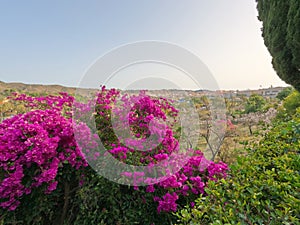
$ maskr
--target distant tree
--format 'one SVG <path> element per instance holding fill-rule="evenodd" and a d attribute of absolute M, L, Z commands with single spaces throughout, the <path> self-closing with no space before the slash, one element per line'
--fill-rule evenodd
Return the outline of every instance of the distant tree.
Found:
<path fill-rule="evenodd" d="M 256 0 L 257 4 L 257 9 L 259 14 L 258 19 L 263 22 L 262 35 L 264 39 L 264 42 L 272 57 L 272 64 L 279 77 L 287 83 L 290 84 L 300 91 L 300 19 L 300 0 Z"/>
<path fill-rule="evenodd" d="M 261 112 L 263 111 L 266 104 L 266 100 L 260 95 L 256 94 L 252 94 L 246 101 L 245 109 L 245 113 L 250 113 Z"/>
<path fill-rule="evenodd" d="M 253 135 L 253 127 L 261 123 L 265 125 L 271 124 L 272 120 L 276 115 L 277 114 L 277 110 L 273 108 L 269 108 L 266 112 L 251 112 L 247 114 L 245 114 L 240 118 L 237 119 L 236 122 L 239 123 L 243 124 L 248 127 L 249 133 L 251 135 Z"/>
<path fill-rule="evenodd" d="M 276 98 L 280 99 L 278 100 L 282 100 L 284 99 L 293 92 L 293 88 L 291 87 L 287 87 L 282 90 L 282 91 L 277 94 Z"/>
<path fill-rule="evenodd" d="M 289 96 L 285 98 L 283 105 L 288 115 L 294 115 L 296 113 L 296 109 L 300 107 L 300 93 L 297 91 L 292 92 Z"/>

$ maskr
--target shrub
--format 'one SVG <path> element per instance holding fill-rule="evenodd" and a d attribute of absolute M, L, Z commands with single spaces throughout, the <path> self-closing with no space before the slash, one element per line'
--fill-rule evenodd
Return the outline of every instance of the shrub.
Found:
<path fill-rule="evenodd" d="M 295 91 L 290 94 L 290 95 L 286 97 L 283 103 L 284 107 L 285 108 L 287 113 L 289 114 L 287 115 L 291 115 L 295 114 L 297 108 L 300 107 L 300 93 L 297 91 Z"/>
<path fill-rule="evenodd" d="M 257 94 L 253 94 L 247 99 L 245 107 L 245 113 L 248 114 L 248 113 L 263 112 L 265 110 L 266 102 L 266 101 L 263 96 Z"/>
<path fill-rule="evenodd" d="M 169 213 L 178 210 L 186 204 L 192 203 L 200 193 L 204 193 L 204 188 L 209 180 L 216 180 L 226 176 L 227 165 L 221 162 L 217 163 L 212 162 L 205 159 L 200 151 L 189 150 L 183 157 L 188 157 L 189 159 L 185 165 L 175 173 L 169 176 L 164 180 L 154 178 L 143 180 L 148 175 L 141 172 L 128 171 L 124 172 L 124 179 L 135 177 L 142 178 L 134 187 L 127 186 L 114 183 L 96 175 L 80 190 L 80 197 L 82 201 L 79 214 L 75 222 L 77 224 L 90 224 L 91 221 L 96 224 L 173 224 L 177 217 Z M 98 104 L 96 108 L 96 119 L 98 126 L 98 131 L 102 141 L 107 149 L 113 156 L 119 160 L 132 165 L 146 165 L 151 172 L 152 166 L 165 160 L 178 150 L 178 142 L 172 129 L 176 120 L 177 110 L 170 105 L 166 99 L 158 99 L 149 97 L 142 92 L 137 96 L 123 96 L 121 104 L 117 105 L 114 101 L 119 93 L 113 90 L 102 89 L 101 97 L 97 99 Z M 158 118 L 166 122 L 165 129 L 165 136 L 161 136 L 161 130 L 152 130 L 151 135 L 156 134 L 155 139 L 160 140 L 158 145 L 150 151 L 140 152 L 134 150 L 149 133 L 149 122 L 154 118 Z M 112 111 L 116 114 L 119 121 L 116 127 L 123 130 L 128 120 L 131 134 L 138 138 L 133 142 L 131 138 L 126 136 L 122 139 L 116 137 L 111 123 L 106 121 L 110 121 Z M 129 105 L 131 110 L 128 117 L 122 114 Z M 149 182 L 149 185 L 143 186 L 139 185 Z M 161 126 L 158 121 L 155 127 Z M 128 146 L 122 143 L 127 143 L 131 141 Z M 158 170 L 155 172 L 167 172 Z M 107 132 L 112 135 L 105 135 Z M 174 163 L 174 159 L 169 162 Z M 175 168 L 177 165 L 172 164 Z M 169 164 L 167 168 L 171 168 Z"/>
<path fill-rule="evenodd" d="M 282 120 L 287 121 L 291 119 L 296 112 L 299 107 L 300 109 L 300 93 L 297 91 L 293 91 L 283 100 L 283 104 L 282 105 L 279 109 L 279 112 L 277 116 L 278 120 Z"/>
<path fill-rule="evenodd" d="M 105 152 L 97 152 L 95 137 L 88 125 L 79 121 L 71 117 L 70 110 L 73 104 L 77 104 L 82 112 L 91 110 L 88 104 L 73 103 L 73 97 L 64 93 L 59 96 L 47 96 L 35 97 L 23 95 L 17 95 L 12 99 L 24 102 L 28 108 L 33 109 L 25 114 L 20 114 L 4 121 L 0 126 L 0 179 L 0 209 L 1 215 L 0 220 L 4 223 L 27 224 L 171 224 L 177 218 L 169 212 L 177 211 L 186 204 L 191 204 L 197 198 L 200 193 L 205 194 L 204 188 L 208 183 L 226 177 L 227 165 L 221 162 L 215 163 L 204 158 L 202 152 L 189 149 L 179 150 L 179 142 L 173 129 L 176 124 L 176 117 L 178 112 L 166 99 L 149 97 L 143 92 L 138 96 L 122 96 L 121 104 L 117 106 L 116 99 L 120 93 L 114 89 L 106 90 L 104 86 L 97 96 L 95 114 L 98 135 L 106 148 Z M 146 175 L 142 172 L 126 171 L 121 174 L 123 180 L 137 178 L 134 187 L 118 184 L 98 175 L 87 164 L 87 160 L 93 159 L 98 163 L 97 158 L 104 157 L 109 152 L 117 161 L 133 165 L 146 166 L 150 173 L 155 163 L 162 163 L 164 169 L 154 171 L 165 179 L 145 179 Z M 116 126 L 122 130 L 126 128 L 124 122 L 129 121 L 129 134 L 134 135 L 138 139 L 132 141 L 127 135 L 121 140 L 117 137 L 111 121 L 113 111 L 120 122 Z M 150 135 L 160 143 L 149 151 L 139 152 L 134 149 L 139 148 Z M 72 124 L 79 133 L 80 140 L 75 140 Z M 130 106 L 129 116 L 123 113 L 126 106 Z M 89 118 L 83 113 L 79 114 L 81 120 Z M 173 159 L 173 153 L 179 154 L 177 158 Z M 176 169 L 172 171 L 168 171 L 171 166 Z"/>
<path fill-rule="evenodd" d="M 65 93 L 60 96 L 36 97 L 31 97 L 24 95 L 16 96 L 15 100 L 25 101 L 28 107 L 33 109 L 25 114 L 18 114 L 11 118 L 4 120 L 0 125 L 0 204 L 2 215 L 5 215 L 5 222 L 9 223 L 12 219 L 13 223 L 42 224 L 48 224 L 52 222 L 60 223 L 59 219 L 63 220 L 66 215 L 67 209 L 63 206 L 68 203 L 68 194 L 79 186 L 81 174 L 87 165 L 80 149 L 79 149 L 73 136 L 73 128 L 71 120 L 68 115 L 63 109 L 71 106 L 72 98 Z M 87 132 L 81 137 L 88 140 L 89 130 L 86 126 Z"/>
<path fill-rule="evenodd" d="M 210 182 L 205 191 L 208 195 L 203 195 L 197 199 L 196 204 L 193 208 L 188 206 L 176 214 L 179 219 L 179 224 L 275 224 L 300 224 L 300 126 L 300 119 L 299 115 L 287 122 L 282 122 L 276 125 L 265 137 L 259 144 L 248 149 L 249 153 L 248 157 L 240 157 L 236 163 L 231 166 L 229 174 L 227 178 L 215 183 Z"/>
<path fill-rule="evenodd" d="M 293 92 L 293 88 L 291 87 L 285 87 L 284 89 L 277 94 L 276 98 L 277 98 L 282 101 L 283 100 L 289 95 Z"/>

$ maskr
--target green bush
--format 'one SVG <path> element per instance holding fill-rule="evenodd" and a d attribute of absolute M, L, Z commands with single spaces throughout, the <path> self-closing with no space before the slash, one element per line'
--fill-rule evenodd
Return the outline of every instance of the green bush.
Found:
<path fill-rule="evenodd" d="M 261 112 L 265 110 L 266 102 L 266 100 L 260 95 L 256 94 L 252 94 L 247 100 L 246 102 L 245 109 L 245 113 L 257 112 Z"/>
<path fill-rule="evenodd" d="M 100 176 L 92 169 L 88 167 L 85 172 L 84 182 L 82 186 L 78 186 L 78 175 L 70 173 L 68 174 L 69 178 L 65 177 L 65 182 L 61 184 L 58 187 L 51 195 L 45 195 L 42 188 L 36 190 L 30 195 L 25 196 L 22 200 L 21 205 L 14 211 L 9 211 L 0 209 L 0 224 L 33 225 L 49 224 L 58 225 L 106 225 L 149 224 L 168 225 L 176 222 L 176 217 L 169 213 L 157 213 L 157 203 L 153 201 L 153 193 L 146 193 L 145 188 L 139 186 L 139 191 L 134 190 L 133 187 L 118 184 L 110 181 L 105 178 Z M 63 184 L 69 185 L 67 189 Z M 64 213 L 64 207 L 66 210 Z"/>
<path fill-rule="evenodd" d="M 232 165 L 230 175 L 228 178 L 217 183 L 211 183 L 206 189 L 207 196 L 202 196 L 197 199 L 194 209 L 188 206 L 176 214 L 179 219 L 179 224 L 210 224 L 214 225 L 221 224 L 272 224 L 276 225 L 283 224 L 300 224 L 300 119 L 299 115 L 287 122 L 282 122 L 276 125 L 264 138 L 261 142 L 248 150 L 249 152 L 247 157 L 240 157 L 236 163 Z"/>
<path fill-rule="evenodd" d="M 293 91 L 283 100 L 283 104 L 279 108 L 277 116 L 277 119 L 280 120 L 288 121 L 289 120 L 294 116 L 297 111 L 298 108 L 300 108 L 300 93 L 297 91 Z"/>
<path fill-rule="evenodd" d="M 289 115 L 293 115 L 296 111 L 297 108 L 300 107 L 300 93 L 297 91 L 295 91 L 290 94 L 290 95 L 285 98 L 283 105 Z"/>
<path fill-rule="evenodd" d="M 35 225 L 48 224 L 59 225 L 66 224 L 66 222 L 74 220 L 78 212 L 78 205 L 81 200 L 78 195 L 80 189 L 79 182 L 82 171 L 77 171 L 73 168 L 67 166 L 66 169 L 59 171 L 60 175 L 59 182 L 56 190 L 55 190 L 50 194 L 45 194 L 46 185 L 44 185 L 39 188 L 33 190 L 30 195 L 25 195 L 20 199 L 21 203 L 17 209 L 13 211 L 10 211 L 0 208 L 0 223 L 6 224 Z M 88 168 L 84 169 L 88 171 Z"/>
<path fill-rule="evenodd" d="M 285 88 L 280 92 L 277 94 L 276 98 L 280 99 L 278 100 L 283 100 L 289 95 L 293 92 L 294 89 L 291 87 L 287 87 Z"/>
<path fill-rule="evenodd" d="M 133 187 L 117 184 L 106 179 L 94 173 L 93 175 L 89 176 L 88 180 L 78 193 L 80 201 L 78 203 L 78 213 L 76 219 L 68 224 L 81 225 L 90 225 L 94 224 L 105 225 L 112 225 L 143 224 L 147 225 L 154 224 L 169 225 L 176 221 L 176 217 L 169 213 L 165 213 L 157 214 L 157 203 L 153 201 L 153 193 L 146 193 L 144 187 L 139 187 L 139 191 L 134 190 Z"/>

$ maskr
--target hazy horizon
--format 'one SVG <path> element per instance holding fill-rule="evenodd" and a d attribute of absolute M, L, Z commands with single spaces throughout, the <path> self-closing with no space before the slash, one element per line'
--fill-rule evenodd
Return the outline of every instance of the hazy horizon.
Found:
<path fill-rule="evenodd" d="M 279 86 L 261 87 L 257 88 L 237 89 L 221 89 L 217 90 L 201 89 L 190 89 L 172 88 L 170 87 L 158 89 L 146 89 L 139 87 L 136 89 L 128 89 L 112 87 L 107 87 L 109 88 L 113 88 L 118 89 L 124 91 L 140 91 L 138 90 L 155 91 L 171 90 L 180 91 L 196 91 L 194 92 L 201 91 L 241 91 L 256 90 L 263 89 L 274 88 L 283 87 L 281 88 L 288 87 L 292 87 L 289 85 L 285 86 Z M 35 83 L 17 82 L 7 82 L 0 80 L 0 82 L 3 82 L 7 84 L 19 84 L 32 85 L 36 85 L 57 86 L 55 85 L 61 86 L 67 88 L 78 88 L 80 87 L 73 86 L 69 86 L 58 84 L 49 84 Z M 82 88 L 85 89 L 101 89 L 101 87 L 97 88 Z"/>

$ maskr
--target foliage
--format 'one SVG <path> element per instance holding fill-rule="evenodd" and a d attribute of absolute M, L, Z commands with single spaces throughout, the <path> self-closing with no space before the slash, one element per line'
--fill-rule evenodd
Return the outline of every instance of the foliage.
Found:
<path fill-rule="evenodd" d="M 246 114 L 249 113 L 261 112 L 264 111 L 264 108 L 266 104 L 265 98 L 264 100 L 263 96 L 256 94 L 252 94 L 247 100 L 245 106 L 245 112 Z"/>
<path fill-rule="evenodd" d="M 278 112 L 277 119 L 280 120 L 284 120 L 286 121 L 291 119 L 295 114 L 297 110 L 300 106 L 300 93 L 297 91 L 293 91 L 292 93 L 283 100 L 283 104 L 282 105 L 279 109 L 279 114 Z"/>
<path fill-rule="evenodd" d="M 296 91 L 295 91 L 291 93 L 285 100 L 283 104 L 284 108 L 285 108 L 288 115 L 292 115 L 295 114 L 297 108 L 300 107 L 300 93 Z"/>
<path fill-rule="evenodd" d="M 34 110 L 24 114 L 19 114 L 9 119 L 4 120 L 0 126 L 0 165 L 2 169 L 1 174 L 3 178 L 0 187 L 1 207 L 13 210 L 20 204 L 19 198 L 26 194 L 30 194 L 33 189 L 47 183 L 46 193 L 50 193 L 55 190 L 58 182 L 56 178 L 58 171 L 63 169 L 64 165 L 68 163 L 77 169 L 88 165 L 83 158 L 80 150 L 76 145 L 74 138 L 72 138 L 72 125 L 69 119 L 61 116 L 59 106 L 57 109 L 45 110 Z"/>
<path fill-rule="evenodd" d="M 291 87 L 287 87 L 282 90 L 282 91 L 277 94 L 276 98 L 280 99 L 278 100 L 283 100 L 289 95 L 293 92 L 293 88 Z"/>
<path fill-rule="evenodd" d="M 11 98 L 12 101 L 21 101 L 25 102 L 27 107 L 32 110 L 23 114 L 18 114 L 10 118 L 3 121 L 0 125 L 0 175 L 1 181 L 0 186 L 1 208 L 1 213 L 4 217 L 5 223 L 50 224 L 48 223 L 62 224 L 67 212 L 67 206 L 69 202 L 70 193 L 80 186 L 80 179 L 83 171 L 87 164 L 73 136 L 73 127 L 71 122 L 70 113 L 63 111 L 71 106 L 73 98 L 65 93 L 63 93 L 59 96 L 37 97 L 32 97 L 24 95 L 18 95 Z M 89 128 L 82 126 L 83 132 L 82 138 L 88 140 Z"/>
<path fill-rule="evenodd" d="M 264 42 L 268 49 L 272 57 L 272 64 L 278 75 L 282 79 L 287 83 L 292 85 L 298 90 L 300 90 L 300 29 L 299 31 L 300 23 L 300 0 L 294 0 L 278 1 L 274 0 L 256 0 L 259 17 L 258 15 L 259 20 L 263 22 L 262 35 L 264 39 Z"/>
<path fill-rule="evenodd" d="M 15 101 L 11 101 L 10 99 L 6 98 L 0 100 L 0 122 L 1 122 L 5 119 L 10 117 L 16 114 L 23 113 L 25 113 L 27 110 L 24 106 L 23 104 L 19 104 L 19 103 Z"/>
<path fill-rule="evenodd" d="M 175 211 L 172 207 L 180 209 L 186 204 L 189 204 L 197 198 L 198 194 L 194 194 L 191 190 L 192 186 L 198 182 L 202 191 L 203 189 L 205 179 L 195 178 L 181 177 L 181 181 L 187 180 L 184 186 L 185 196 L 182 192 L 175 179 L 164 182 L 164 187 L 160 185 L 136 188 L 117 184 L 95 174 L 92 176 L 87 177 L 84 184 L 79 193 L 80 203 L 78 206 L 80 209 L 76 218 L 71 224 L 153 224 L 166 225 L 174 223 L 176 221 L 176 217 L 167 211 Z M 194 192 L 198 191 L 195 186 Z M 158 202 L 154 201 L 156 198 Z"/>
<path fill-rule="evenodd" d="M 0 180 L 1 214 L 0 221 L 5 223 L 36 224 L 140 224 L 141 220 L 146 224 L 169 224 L 176 218 L 169 212 L 174 212 L 197 198 L 198 194 L 205 194 L 204 187 L 210 182 L 226 177 L 227 165 L 221 162 L 215 163 L 204 158 L 202 152 L 187 149 L 178 157 L 179 161 L 166 161 L 179 151 L 179 143 L 173 131 L 173 124 L 176 123 L 177 110 L 165 99 L 152 98 L 143 93 L 138 96 L 121 96 L 121 104 L 117 104 L 116 100 L 120 93 L 114 89 L 106 90 L 104 86 L 97 96 L 96 114 L 97 132 L 108 152 L 121 162 L 130 164 L 147 166 L 149 172 L 155 164 L 160 163 L 168 169 L 172 166 L 176 167 L 182 158 L 187 162 L 173 174 L 168 174 L 168 170 L 155 171 L 164 174 L 164 179 L 145 179 L 146 174 L 140 172 L 128 171 L 121 174 L 125 180 L 131 177 L 138 177 L 134 187 L 117 184 L 97 175 L 87 164 L 87 159 L 102 157 L 101 152 L 95 152 L 96 144 L 92 132 L 86 124 L 80 122 L 74 126 L 70 111 L 74 98 L 64 93 L 59 96 L 28 96 L 23 94 L 15 96 L 12 100 L 25 102 L 26 106 L 32 110 L 5 120 L 0 126 Z M 147 146 L 145 140 L 152 135 L 160 144 L 150 151 L 141 152 L 133 151 L 141 146 Z M 116 127 L 122 129 L 126 128 L 123 122 L 129 120 L 129 135 L 134 135 L 137 139 L 133 140 L 125 135 L 121 140 L 117 138 L 114 132 Z M 112 111 L 120 121 L 114 128 L 111 121 Z M 80 131 L 80 141 L 75 140 L 72 127 Z M 89 104 L 77 104 L 83 110 L 89 110 Z M 124 107 L 129 107 L 131 111 L 124 115 Z M 143 183 L 147 186 L 137 187 Z M 84 143 L 83 147 L 77 143 Z"/>
<path fill-rule="evenodd" d="M 94 172 L 87 177 L 83 186 L 78 193 L 79 201 L 77 205 L 78 211 L 76 218 L 70 224 L 82 225 L 99 224 L 142 224 L 171 224 L 169 220 L 174 220 L 170 214 L 166 213 L 157 214 L 156 204 L 153 204 L 153 195 L 146 193 L 145 188 L 139 188 L 139 191 L 135 190 L 131 187 L 117 184 L 113 182 L 109 181 L 105 178 L 101 177 Z"/>
<path fill-rule="evenodd" d="M 248 156 L 239 158 L 237 162 L 231 166 L 228 177 L 216 183 L 210 183 L 205 190 L 207 194 L 198 198 L 194 207 L 188 206 L 176 214 L 179 219 L 179 224 L 275 224 L 300 224 L 300 172 L 300 118 L 298 113 L 293 119 L 287 122 L 280 122 L 271 130 L 259 144 L 248 149 Z"/>
<path fill-rule="evenodd" d="M 104 135 L 101 138 L 109 152 L 119 160 L 129 164 L 148 166 L 147 171 L 151 171 L 151 168 L 158 163 L 169 169 L 178 167 L 178 161 L 172 160 L 173 155 L 179 154 L 178 140 L 176 139 L 172 129 L 174 125 L 178 111 L 163 98 L 153 98 L 142 92 L 138 95 L 123 95 L 121 103 L 115 102 L 119 93 L 112 89 L 110 91 L 103 88 L 101 93 L 101 97 L 97 99 L 98 103 L 96 110 L 97 113 L 96 118 L 100 135 L 106 131 L 105 134 L 113 133 L 113 131 L 120 130 L 130 129 L 130 133 L 122 137 L 123 133 L 119 137 Z M 184 205 L 193 201 L 199 193 L 204 193 L 204 187 L 209 180 L 215 180 L 226 176 L 227 165 L 221 162 L 217 163 L 212 162 L 205 159 L 200 151 L 189 150 L 180 157 L 189 158 L 185 165 L 172 175 L 167 175 L 163 180 L 155 177 L 143 180 L 143 177 L 147 177 L 145 172 L 139 172 L 129 171 L 123 172 L 124 179 L 129 179 L 133 177 L 142 178 L 136 180 L 136 186 L 132 187 L 120 186 L 104 180 L 103 178 L 98 180 L 96 186 L 100 186 L 97 192 L 101 193 L 108 192 L 104 190 L 108 184 L 117 189 L 119 194 L 116 201 L 116 193 L 110 201 L 110 205 L 114 205 L 114 207 L 105 207 L 106 215 L 103 214 L 102 220 L 110 224 L 133 224 L 137 223 L 150 224 L 151 221 L 156 224 L 168 224 L 175 218 L 168 213 L 179 209 Z M 144 147 L 149 147 L 145 140 L 150 135 L 154 136 L 154 140 L 158 140 L 159 145 L 149 151 L 134 151 L 135 148 L 140 149 Z M 105 122 L 112 118 L 112 111 L 116 118 L 118 123 L 113 124 Z M 129 206 L 131 210 L 136 212 L 136 214 L 126 214 L 122 209 Z M 149 217 L 139 218 L 148 209 L 152 209 L 155 211 L 148 213 Z M 152 121 L 154 117 L 166 122 L 162 128 L 159 121 Z M 110 198 L 111 192 L 104 196 L 102 201 L 106 201 Z M 86 204 L 86 211 L 94 211 L 89 205 L 95 204 Z M 166 170 L 161 171 L 157 170 L 155 172 L 168 174 Z M 142 183 L 149 184 L 144 187 L 138 187 Z M 120 210 L 119 213 L 111 213 L 115 210 Z M 94 221 L 97 215 L 91 215 Z M 128 115 L 126 108 L 131 108 Z M 131 135 L 138 139 L 134 139 L 127 135 Z M 150 123 L 155 125 L 152 129 Z M 131 208 L 136 206 L 140 204 L 138 208 Z M 175 158 L 180 161 L 182 159 L 177 157 Z M 96 201 L 93 197 L 90 201 Z M 157 216 L 159 213 L 159 220 Z"/>

